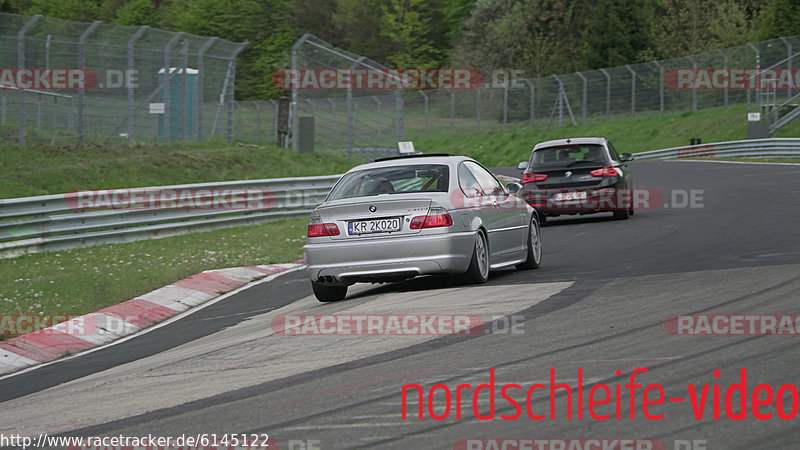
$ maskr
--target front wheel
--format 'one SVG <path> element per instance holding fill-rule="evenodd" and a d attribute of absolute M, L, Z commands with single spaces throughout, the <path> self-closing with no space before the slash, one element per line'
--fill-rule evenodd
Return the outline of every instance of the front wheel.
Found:
<path fill-rule="evenodd" d="M 524 270 L 536 269 L 540 266 L 541 258 L 541 240 L 539 223 L 538 222 L 537 217 L 534 213 L 529 224 L 528 241 L 527 258 L 525 262 L 515 266 L 519 269 Z"/>
<path fill-rule="evenodd" d="M 312 281 L 311 282 L 313 292 L 319 302 L 331 302 L 341 300 L 345 298 L 347 293 L 348 287 L 346 286 L 328 286 Z"/>
<path fill-rule="evenodd" d="M 489 277 L 489 251 L 485 235 L 482 231 L 479 231 L 476 236 L 475 242 L 473 247 L 472 258 L 469 266 L 467 270 L 463 275 L 463 280 L 467 283 L 478 284 L 487 282 Z"/>

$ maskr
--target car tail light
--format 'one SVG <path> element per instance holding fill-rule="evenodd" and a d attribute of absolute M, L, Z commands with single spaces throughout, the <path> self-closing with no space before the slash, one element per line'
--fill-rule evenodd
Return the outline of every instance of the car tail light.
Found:
<path fill-rule="evenodd" d="M 444 208 L 435 207 L 430 209 L 426 216 L 417 216 L 412 219 L 410 225 L 410 229 L 436 228 L 439 227 L 448 227 L 453 225 L 452 217 L 447 212 Z"/>
<path fill-rule="evenodd" d="M 317 216 L 311 218 L 309 222 L 308 229 L 308 237 L 314 237 L 337 236 L 340 234 L 338 227 L 335 223 L 321 223 L 321 219 Z"/>
<path fill-rule="evenodd" d="M 596 177 L 602 177 L 604 176 L 615 177 L 619 176 L 614 166 L 612 165 L 608 165 L 602 168 L 594 170 L 590 172 L 591 176 Z"/>
<path fill-rule="evenodd" d="M 539 182 L 547 180 L 548 175 L 544 174 L 540 174 L 534 173 L 528 171 L 524 171 L 523 176 L 522 183 L 524 184 L 530 182 Z"/>

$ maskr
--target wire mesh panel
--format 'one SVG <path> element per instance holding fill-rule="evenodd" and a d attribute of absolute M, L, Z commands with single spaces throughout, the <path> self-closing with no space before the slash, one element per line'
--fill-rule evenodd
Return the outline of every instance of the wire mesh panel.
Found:
<path fill-rule="evenodd" d="M 200 140 L 210 137 L 231 138 L 233 130 L 233 84 L 235 80 L 234 59 L 245 44 L 145 27 L 116 26 L 99 22 L 85 23 L 43 17 L 0 13 L 0 60 L 5 62 L 0 73 L 0 140 L 9 143 L 26 144 L 45 143 L 56 144 L 162 142 Z"/>
<path fill-rule="evenodd" d="M 793 104 L 781 105 L 800 92 L 794 85 L 788 89 L 765 88 L 758 83 L 741 87 L 735 83 L 744 83 L 767 68 L 800 69 L 800 37 L 793 36 L 678 58 L 573 73 L 526 79 L 509 77 L 507 72 L 500 77 L 495 72 L 483 74 L 483 83 L 470 89 L 430 89 L 378 90 L 307 87 L 292 90 L 295 116 L 315 116 L 317 147 L 347 151 L 357 147 L 374 146 L 395 147 L 397 140 L 474 133 L 581 126 L 611 120 L 657 117 L 667 112 L 690 111 L 747 104 L 754 111 L 773 105 L 773 117 L 781 116 L 775 109 L 779 107 L 785 112 Z M 293 69 L 337 69 L 372 68 L 387 70 L 385 66 L 369 59 L 335 47 L 311 35 L 305 35 L 293 48 Z"/>

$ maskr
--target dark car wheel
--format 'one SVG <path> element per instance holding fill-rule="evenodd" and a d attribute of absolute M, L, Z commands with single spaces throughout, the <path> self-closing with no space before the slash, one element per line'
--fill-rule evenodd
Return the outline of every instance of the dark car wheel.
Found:
<path fill-rule="evenodd" d="M 313 291 L 319 302 L 329 302 L 341 300 L 345 298 L 347 293 L 348 287 L 346 286 L 326 286 L 315 281 L 311 281 Z"/>
<path fill-rule="evenodd" d="M 614 220 L 628 220 L 630 213 L 630 209 L 632 209 L 632 199 L 631 202 L 631 206 L 624 205 L 622 196 L 618 195 L 617 198 L 617 203 L 616 208 L 613 213 Z"/>
<path fill-rule="evenodd" d="M 475 284 L 484 283 L 488 281 L 489 273 L 489 251 L 487 241 L 484 233 L 480 230 L 476 236 L 475 243 L 473 249 L 471 262 L 467 270 L 462 277 L 466 283 Z"/>
<path fill-rule="evenodd" d="M 537 217 L 534 213 L 529 226 L 527 256 L 526 262 L 516 265 L 517 269 L 526 270 L 536 269 L 540 266 L 541 258 L 541 242 L 540 229 Z"/>

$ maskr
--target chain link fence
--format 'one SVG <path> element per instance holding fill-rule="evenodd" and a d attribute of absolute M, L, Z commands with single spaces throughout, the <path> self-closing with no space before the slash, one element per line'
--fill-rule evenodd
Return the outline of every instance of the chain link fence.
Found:
<path fill-rule="evenodd" d="M 234 134 L 234 106 L 235 58 L 247 43 L 236 43 L 213 37 L 204 37 L 146 27 L 115 26 L 99 22 L 83 23 L 43 17 L 0 13 L 0 116 L 0 142 L 27 145 L 41 143 L 64 145 L 99 143 L 167 142 L 183 140 L 202 140 L 211 137 L 232 138 Z"/>
<path fill-rule="evenodd" d="M 485 74 L 482 86 L 478 89 L 394 91 L 390 90 L 318 89 L 292 91 L 294 130 L 299 116 L 315 117 L 315 148 L 343 150 L 352 153 L 353 149 L 382 146 L 393 147 L 401 140 L 413 140 L 421 137 L 587 125 L 613 120 L 655 117 L 671 112 L 746 105 L 749 111 L 764 112 L 762 120 L 769 118 L 770 106 L 795 107 L 798 90 L 747 80 L 756 80 L 764 69 L 789 69 L 794 87 L 800 82 L 796 69 L 800 67 L 800 35 L 755 43 L 679 58 L 537 78 L 514 78 L 511 69 Z M 313 36 L 306 35 L 295 44 L 292 53 L 292 69 L 351 68 L 386 68 L 377 62 L 338 48 Z M 236 106 L 242 116 L 236 136 L 245 140 L 264 138 L 275 139 L 276 125 L 277 101 L 264 102 L 241 102 Z M 723 78 L 713 79 L 720 72 L 731 76 L 729 84 L 737 81 L 745 87 L 730 85 L 724 88 Z M 251 118 L 260 111 L 262 119 L 258 128 Z"/>

